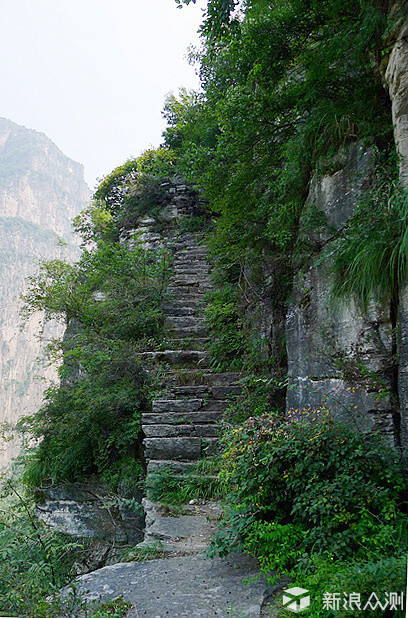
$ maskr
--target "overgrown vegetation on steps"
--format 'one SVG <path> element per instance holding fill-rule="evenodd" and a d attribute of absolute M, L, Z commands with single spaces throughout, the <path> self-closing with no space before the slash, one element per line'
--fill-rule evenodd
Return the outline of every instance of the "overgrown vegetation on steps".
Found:
<path fill-rule="evenodd" d="M 64 479 L 79 479 L 96 471 L 116 486 L 136 483 L 142 478 L 140 416 L 150 397 L 146 377 L 136 358 L 139 350 L 164 347 L 161 306 L 168 268 L 165 256 L 127 249 L 119 242 L 142 216 L 152 217 L 160 230 L 160 208 L 165 198 L 161 181 L 178 172 L 202 189 L 214 216 L 209 243 L 214 265 L 216 287 L 207 305 L 207 322 L 211 330 L 212 369 L 248 371 L 242 398 L 232 406 L 224 431 L 221 457 L 173 483 L 164 473 L 157 478 L 156 498 L 171 501 L 223 496 L 232 505 L 221 532 L 213 542 L 213 553 L 223 554 L 237 545 L 258 557 L 265 573 L 274 569 L 317 594 L 329 589 L 385 592 L 403 589 L 404 557 L 407 551 L 407 479 L 396 453 L 389 450 L 377 436 L 352 433 L 332 419 L 329 411 L 321 410 L 305 424 L 297 415 L 283 416 L 286 381 L 285 339 L 279 328 L 268 340 L 252 336 L 257 326 L 252 310 L 267 301 L 274 326 L 284 319 L 295 271 L 307 262 L 316 247 L 299 234 L 311 179 L 339 170 L 339 154 L 356 142 L 376 151 L 379 162 L 394 149 L 390 105 L 381 80 L 382 65 L 389 51 L 390 9 L 393 3 L 376 0 L 300 0 L 268 2 L 253 0 L 238 4 L 231 0 L 210 0 L 203 28 L 203 49 L 195 54 L 201 70 L 202 92 L 168 96 L 164 111 L 168 124 L 162 147 L 116 169 L 99 186 L 93 204 L 75 222 L 87 248 L 77 266 L 54 262 L 46 264 L 26 297 L 27 310 L 44 309 L 48 317 L 60 316 L 70 324 L 69 336 L 55 349 L 64 355 L 61 388 L 49 390 L 41 412 L 21 424 L 41 441 L 26 459 L 25 482 L 31 487 Z M 397 186 L 396 165 L 377 169 L 376 185 L 343 230 L 339 230 L 332 253 L 335 287 L 343 298 L 357 297 L 365 304 L 374 296 L 395 306 L 399 288 L 406 277 L 407 229 L 406 197 Z M 36 572 L 47 573 L 48 566 L 40 550 L 31 563 L 16 561 L 16 547 L 9 548 L 3 536 L 4 556 L 17 564 L 13 594 Z M 322 224 L 321 216 L 308 221 L 311 232 Z M 19 522 L 4 522 L 3 526 L 27 530 Z M 202 225 L 183 222 L 186 231 Z M 179 371 L 180 384 L 191 378 Z"/>
<path fill-rule="evenodd" d="M 390 591 L 405 591 L 406 555 L 408 548 L 408 479 L 398 455 L 385 441 L 381 435 L 358 433 L 334 419 L 328 409 L 293 410 L 287 415 L 268 414 L 250 418 L 239 425 L 225 425 L 222 438 L 223 448 L 220 457 L 203 463 L 189 475 L 175 482 L 171 473 L 164 471 L 158 477 L 154 497 L 164 503 L 177 504 L 194 499 L 222 499 L 225 506 L 225 515 L 208 551 L 209 556 L 222 555 L 240 549 L 258 558 L 262 570 L 272 583 L 284 578 L 286 588 L 289 581 L 312 592 L 314 616 L 365 616 L 364 612 L 343 607 L 331 613 L 320 603 L 328 590 L 349 594 L 357 591 L 366 602 L 373 591 L 384 600 Z M 403 616 L 402 609 L 389 615 Z M 384 616 L 379 609 L 373 616 Z M 209 472 L 218 476 L 208 480 Z"/>
<path fill-rule="evenodd" d="M 394 150 L 390 105 L 380 74 L 389 52 L 392 2 L 361 0 L 318 2 L 312 0 L 268 3 L 258 0 L 239 3 L 211 0 L 204 28 L 204 48 L 195 55 L 201 69 L 202 93 L 183 92 L 169 97 L 164 111 L 169 124 L 164 144 L 177 155 L 184 175 L 202 186 L 211 207 L 219 214 L 210 243 L 219 284 L 209 301 L 206 318 L 212 331 L 211 350 L 214 368 L 255 366 L 253 382 L 261 378 L 260 400 L 244 398 L 231 417 L 237 421 L 225 429 L 223 458 L 220 463 L 222 484 L 233 507 L 222 534 L 214 542 L 214 553 L 227 551 L 231 540 L 257 556 L 265 569 L 285 570 L 296 584 L 319 593 L 329 589 L 372 591 L 404 590 L 406 539 L 407 480 L 396 453 L 389 452 L 376 436 L 355 435 L 326 418 L 306 426 L 269 413 L 280 408 L 271 395 L 272 380 L 284 393 L 286 359 L 275 346 L 260 363 L 252 360 L 248 340 L 251 324 L 244 279 L 253 280 L 259 264 L 273 263 L 271 270 L 264 269 L 274 303 L 271 313 L 284 317 L 295 271 L 308 262 L 316 249 L 307 237 L 298 237 L 301 224 L 306 235 L 304 209 L 311 178 L 333 174 L 341 168 L 339 154 L 356 142 L 377 152 L 376 187 L 360 203 L 355 216 L 337 234 L 337 243 L 330 247 L 336 289 L 343 299 L 359 298 L 363 305 L 373 297 L 390 303 L 393 315 L 399 287 L 406 277 L 406 199 L 399 188 L 396 165 L 383 166 L 384 157 Z M 309 219 L 310 233 L 322 225 L 322 216 Z M 364 615 L 358 610 L 346 615 Z"/>
<path fill-rule="evenodd" d="M 175 474 L 171 469 L 163 468 L 155 474 L 150 487 L 150 496 L 153 500 L 174 505 L 180 505 L 185 504 L 191 500 L 216 500 L 225 498 L 225 486 L 220 481 L 219 475 L 220 465 L 219 457 L 215 456 L 205 458 L 199 461 L 187 471 L 180 475 Z"/>

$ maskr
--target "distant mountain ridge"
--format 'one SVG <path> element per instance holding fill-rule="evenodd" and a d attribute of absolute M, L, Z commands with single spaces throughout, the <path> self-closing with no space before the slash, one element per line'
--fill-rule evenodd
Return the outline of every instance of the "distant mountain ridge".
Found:
<path fill-rule="evenodd" d="M 71 221 L 89 202 L 90 191 L 85 182 L 83 166 L 64 155 L 54 143 L 44 134 L 21 126 L 7 119 L 0 118 L 0 353 L 0 422 L 13 424 L 21 415 L 33 413 L 40 407 L 44 388 L 50 379 L 55 379 L 55 369 L 44 368 L 37 363 L 43 346 L 37 339 L 40 318 L 33 318 L 24 330 L 20 330 L 20 296 L 24 288 L 26 278 L 37 271 L 40 260 L 57 258 L 74 259 L 78 254 L 78 244 L 73 235 Z M 4 443 L 0 449 L 0 466 L 7 464 L 18 449 L 17 445 Z M 49 338 L 57 335 L 63 327 L 55 325 L 47 328 L 46 334 Z M 65 241 L 66 245 L 59 243 L 59 238 Z"/>
<path fill-rule="evenodd" d="M 0 118 L 0 216 L 17 217 L 33 222 L 58 234 L 69 234 L 71 229 L 71 220 L 88 200 L 91 193 L 84 180 L 83 166 L 64 155 L 54 143 L 44 134 L 18 125 L 4 118 Z"/>

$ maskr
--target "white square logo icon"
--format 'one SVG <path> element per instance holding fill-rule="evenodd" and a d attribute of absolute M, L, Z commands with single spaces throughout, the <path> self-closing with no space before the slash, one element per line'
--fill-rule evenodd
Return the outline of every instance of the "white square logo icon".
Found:
<path fill-rule="evenodd" d="M 309 591 L 299 587 L 295 587 L 284 590 L 283 601 L 283 606 L 288 610 L 295 613 L 299 613 L 307 609 L 310 605 L 310 597 L 307 593 Z"/>

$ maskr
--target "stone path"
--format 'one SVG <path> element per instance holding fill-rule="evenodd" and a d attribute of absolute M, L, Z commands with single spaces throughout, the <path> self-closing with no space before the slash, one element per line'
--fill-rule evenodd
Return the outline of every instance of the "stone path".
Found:
<path fill-rule="evenodd" d="M 267 586 L 265 578 L 261 577 L 255 561 L 241 554 L 222 559 L 211 559 L 204 557 L 202 550 L 206 548 L 220 513 L 220 506 L 216 503 L 185 505 L 180 513 L 163 510 L 162 506 L 148 501 L 144 505 L 148 516 L 145 540 L 139 547 L 160 542 L 162 558 L 158 559 L 112 565 L 82 576 L 77 581 L 77 591 L 88 600 L 109 600 L 121 596 L 133 605 L 127 618 L 154 618 L 194 616 L 223 618 L 232 616 L 257 617 L 264 615 L 262 607 L 267 596 Z"/>
<path fill-rule="evenodd" d="M 216 503 L 185 505 L 178 514 L 145 498 L 143 502 L 146 515 L 145 540 L 138 546 L 139 552 L 152 546 L 159 547 L 162 558 L 150 560 L 112 565 L 78 578 L 78 591 L 87 598 L 108 600 L 121 596 L 133 606 L 127 618 L 202 617 L 208 618 L 233 616 L 250 617 L 261 616 L 267 588 L 265 579 L 260 576 L 256 563 L 247 556 L 237 555 L 222 559 L 208 559 L 201 552 L 208 546 L 209 538 L 217 524 L 220 508 Z M 204 455 L 213 453 L 217 443 L 217 425 L 229 404 L 230 398 L 240 393 L 239 375 L 234 373 L 216 373 L 211 370 L 206 346 L 208 335 L 204 321 L 205 294 L 211 287 L 205 249 L 198 242 L 196 234 L 186 233 L 177 236 L 174 242 L 174 270 L 168 290 L 170 299 L 164 307 L 166 327 L 170 344 L 167 350 L 140 354 L 143 364 L 165 367 L 165 377 L 162 392 L 152 401 L 152 410 L 142 416 L 148 488 L 158 470 L 165 467 L 177 474 L 182 474 Z"/>
<path fill-rule="evenodd" d="M 209 560 L 199 555 L 161 560 L 153 560 L 142 563 L 123 563 L 105 567 L 93 573 L 81 576 L 78 581 L 77 590 L 89 600 L 103 599 L 108 600 L 121 596 L 133 605 L 127 618 L 161 618 L 168 617 L 172 618 L 198 616 L 209 618 L 224 618 L 233 616 L 248 617 L 260 617 L 266 584 L 258 577 L 248 584 L 244 582 L 257 574 L 256 567 L 248 557 L 241 555 L 226 559 Z"/>
<path fill-rule="evenodd" d="M 178 236 L 173 243 L 174 249 L 173 272 L 168 289 L 170 299 L 164 307 L 165 325 L 172 348 L 161 352 L 150 352 L 143 355 L 145 361 L 152 360 L 166 367 L 165 385 L 159 397 L 153 399 L 151 412 L 142 415 L 142 429 L 145 436 L 144 443 L 147 466 L 147 485 L 154 474 L 164 466 L 177 473 L 181 473 L 203 456 L 212 454 L 217 444 L 217 425 L 229 404 L 230 398 L 241 391 L 237 381 L 240 375 L 233 373 L 215 373 L 210 370 L 208 352 L 205 348 L 208 340 L 208 334 L 204 321 L 205 294 L 211 289 L 209 270 L 205 248 L 198 243 L 197 234 L 187 233 Z"/>
<path fill-rule="evenodd" d="M 138 544 L 138 549 L 158 548 L 166 557 L 172 557 L 186 555 L 194 555 L 205 550 L 208 546 L 211 538 L 215 532 L 222 513 L 221 504 L 214 502 L 205 502 L 193 500 L 188 504 L 178 507 L 171 507 L 167 505 L 154 503 L 144 497 L 142 502 L 146 516 L 144 538 L 143 542 Z"/>

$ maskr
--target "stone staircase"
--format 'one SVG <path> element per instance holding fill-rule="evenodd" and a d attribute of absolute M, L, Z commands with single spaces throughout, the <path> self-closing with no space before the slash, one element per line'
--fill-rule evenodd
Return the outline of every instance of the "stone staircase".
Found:
<path fill-rule="evenodd" d="M 158 397 L 153 400 L 151 412 L 142 415 L 142 428 L 144 435 L 145 456 L 147 463 L 147 488 L 153 475 L 164 467 L 169 468 L 176 474 L 182 474 L 203 456 L 213 454 L 216 450 L 218 438 L 217 426 L 230 402 L 230 398 L 241 392 L 237 382 L 239 375 L 235 373 L 213 373 L 209 365 L 209 355 L 206 347 L 208 336 L 204 320 L 205 295 L 211 288 L 208 263 L 205 248 L 199 244 L 196 233 L 183 233 L 173 241 L 174 253 L 173 272 L 168 288 L 168 299 L 164 307 L 165 323 L 170 349 L 159 352 L 146 352 L 141 356 L 164 367 L 163 387 Z"/>

